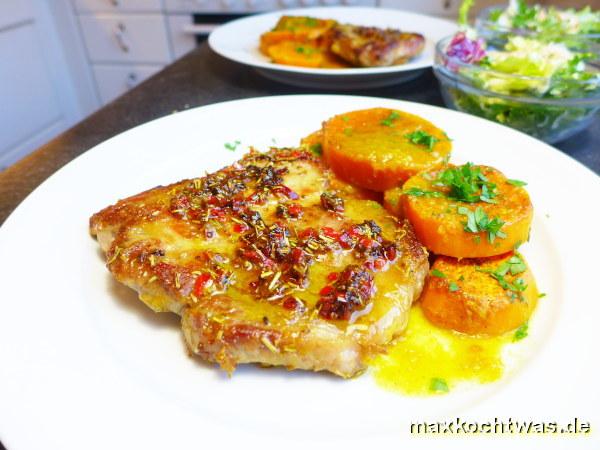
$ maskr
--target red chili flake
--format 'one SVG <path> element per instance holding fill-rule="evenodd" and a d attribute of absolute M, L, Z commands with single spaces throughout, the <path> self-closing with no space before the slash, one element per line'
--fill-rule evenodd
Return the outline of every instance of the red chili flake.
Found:
<path fill-rule="evenodd" d="M 299 233 L 299 238 L 303 239 L 310 238 L 308 237 L 316 238 L 318 235 L 316 231 L 312 228 L 306 228 Z"/>
<path fill-rule="evenodd" d="M 303 211 L 301 206 L 296 204 L 291 204 L 290 206 L 289 204 L 288 211 L 289 215 L 295 218 L 301 215 Z"/>
<path fill-rule="evenodd" d="M 253 193 L 246 198 L 246 202 L 251 204 L 255 204 L 262 203 L 260 195 L 257 193 Z"/>
<path fill-rule="evenodd" d="M 383 259 L 379 259 L 381 258 L 374 260 L 374 265 L 375 269 L 380 270 L 384 268 L 386 264 L 386 261 Z"/>
<path fill-rule="evenodd" d="M 339 275 L 337 272 L 330 272 L 332 273 L 328 274 L 327 279 L 329 281 L 334 281 L 338 279 Z"/>
<path fill-rule="evenodd" d="M 255 251 L 251 250 L 245 250 L 243 254 L 244 258 L 254 262 L 258 262 L 262 261 L 262 259 L 259 254 Z"/>
<path fill-rule="evenodd" d="M 364 237 L 359 240 L 360 247 L 361 246 L 368 249 L 369 247 L 370 249 L 373 244 L 373 240 Z"/>
<path fill-rule="evenodd" d="M 282 305 L 284 308 L 289 310 L 293 310 L 297 309 L 299 305 L 299 302 L 295 297 L 289 296 L 284 299 Z"/>
<path fill-rule="evenodd" d="M 320 295 L 325 296 L 326 296 L 332 293 L 334 289 L 333 287 L 328 285 L 328 286 L 323 287 L 320 292 Z"/>
<path fill-rule="evenodd" d="M 279 185 L 281 186 L 277 186 L 273 189 L 274 191 L 275 192 L 280 193 L 284 195 L 293 200 L 299 199 L 299 195 L 292 190 L 288 187 L 283 185 Z"/>
<path fill-rule="evenodd" d="M 236 223 L 233 226 L 233 230 L 238 233 L 242 233 L 248 230 L 248 226 L 244 224 Z"/>
<path fill-rule="evenodd" d="M 348 249 L 352 248 L 354 244 L 353 239 L 347 232 L 343 232 L 338 239 L 338 241 L 342 248 L 347 249 Z"/>
<path fill-rule="evenodd" d="M 297 247 L 296 247 L 292 250 L 291 254 L 292 260 L 294 264 L 300 264 L 304 256 L 304 254 L 303 250 Z"/>
<path fill-rule="evenodd" d="M 219 207 L 216 207 L 211 209 L 210 208 L 209 213 L 210 217 L 219 221 L 224 221 L 226 213 L 223 209 Z"/>
<path fill-rule="evenodd" d="M 392 246 L 387 248 L 384 251 L 384 255 L 388 261 L 392 261 L 396 259 L 397 253 L 396 248 Z"/>
<path fill-rule="evenodd" d="M 210 205 L 218 205 L 219 203 L 219 201 L 217 197 L 216 196 L 212 196 L 208 199 L 207 203 Z"/>
<path fill-rule="evenodd" d="M 204 290 L 208 283 L 212 280 L 210 275 L 205 273 L 203 273 L 197 277 L 194 286 L 194 294 L 198 297 L 202 296 Z"/>
<path fill-rule="evenodd" d="M 339 239 L 339 238 L 341 235 L 342 234 L 338 231 L 337 231 L 330 227 L 324 227 L 321 229 L 324 235 L 333 239 Z"/>

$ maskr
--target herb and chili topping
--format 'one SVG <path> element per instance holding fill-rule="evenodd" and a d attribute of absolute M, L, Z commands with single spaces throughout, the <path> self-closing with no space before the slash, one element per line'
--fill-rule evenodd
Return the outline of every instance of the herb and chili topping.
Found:
<path fill-rule="evenodd" d="M 358 224 L 347 223 L 336 229 L 330 227 L 297 229 L 292 222 L 303 218 L 304 208 L 297 201 L 300 197 L 284 184 L 284 177 L 288 172 L 288 168 L 276 166 L 276 162 L 300 158 L 312 158 L 309 152 L 281 152 L 275 161 L 270 155 L 256 154 L 247 165 L 234 165 L 222 171 L 192 181 L 188 187 L 173 197 L 170 211 L 175 217 L 186 220 L 213 236 L 218 232 L 227 231 L 238 239 L 239 244 L 233 264 L 252 274 L 249 287 L 256 297 L 271 302 L 277 302 L 287 309 L 300 311 L 307 309 L 302 301 L 294 297 L 294 292 L 308 288 L 310 266 L 330 253 L 346 251 L 353 255 L 354 262 L 338 273 L 333 273 L 327 278 L 332 284 L 325 287 L 315 309 L 323 319 L 347 320 L 353 312 L 366 306 L 374 293 L 374 273 L 384 269 L 398 257 L 396 243 L 383 239 L 381 227 L 371 219 Z M 226 285 L 229 274 L 221 273 L 219 267 L 206 263 L 212 269 L 195 272 L 190 296 L 195 299 Z M 344 201 L 335 191 L 321 193 L 320 204 L 322 208 L 338 215 L 344 211 Z M 274 223 L 267 223 L 257 208 L 273 198 L 277 199 Z M 231 223 L 229 230 L 226 223 Z"/>
<path fill-rule="evenodd" d="M 375 290 L 373 274 L 369 271 L 358 265 L 348 265 L 339 275 L 335 282 L 331 285 L 325 286 L 320 292 L 321 298 L 317 304 L 319 315 L 324 318 L 334 320 L 348 320 L 354 310 L 364 308 L 372 296 Z"/>
<path fill-rule="evenodd" d="M 335 212 L 340 213 L 344 211 L 344 200 L 335 193 L 329 192 L 323 192 L 320 197 L 321 206 L 327 211 Z"/>

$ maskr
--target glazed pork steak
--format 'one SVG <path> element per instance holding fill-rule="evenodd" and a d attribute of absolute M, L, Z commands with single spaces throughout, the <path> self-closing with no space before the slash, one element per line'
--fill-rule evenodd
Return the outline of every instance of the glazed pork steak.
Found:
<path fill-rule="evenodd" d="M 106 255 L 107 267 L 117 280 L 134 289 L 145 304 L 157 312 L 171 312 L 181 315 L 184 336 L 191 351 L 231 372 L 239 363 L 258 363 L 292 369 L 325 370 L 343 377 L 351 377 L 363 372 L 369 357 L 381 352 L 406 328 L 410 306 L 420 293 L 428 270 L 427 252 L 416 239 L 409 224 L 392 217 L 370 195 L 339 180 L 310 152 L 292 149 L 273 149 L 265 153 L 251 151 L 238 162 L 206 176 L 152 189 L 121 201 L 93 215 L 90 220 L 90 228 Z"/>
<path fill-rule="evenodd" d="M 354 66 L 363 67 L 378 67 L 402 64 L 421 53 L 424 47 L 425 39 L 421 34 L 402 32 L 398 30 L 349 25 L 337 25 L 333 32 L 331 51 Z"/>

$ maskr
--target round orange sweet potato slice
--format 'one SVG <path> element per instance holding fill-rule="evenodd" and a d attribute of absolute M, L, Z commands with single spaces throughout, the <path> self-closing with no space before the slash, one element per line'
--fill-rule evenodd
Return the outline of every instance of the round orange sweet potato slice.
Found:
<path fill-rule="evenodd" d="M 401 111 L 383 108 L 375 108 L 355 111 L 333 117 L 323 124 L 323 148 L 325 159 L 337 175 L 348 182 L 374 191 L 383 191 L 400 185 L 410 177 L 421 171 L 441 165 L 448 160 L 451 150 L 451 142 L 443 131 L 421 117 Z"/>
<path fill-rule="evenodd" d="M 528 240 L 530 227 L 533 215 L 533 208 L 528 193 L 517 180 L 509 180 L 499 171 L 491 167 L 466 164 L 458 167 L 450 165 L 422 173 L 411 178 L 404 184 L 401 202 L 402 213 L 411 223 L 420 242 L 435 254 L 463 258 L 489 257 L 509 252 Z"/>
<path fill-rule="evenodd" d="M 516 328 L 527 322 L 537 303 L 538 293 L 533 276 L 522 255 L 511 252 L 504 255 L 483 259 L 458 259 L 446 257 L 438 257 L 432 267 L 420 300 L 425 316 L 437 326 L 472 335 L 499 335 Z"/>

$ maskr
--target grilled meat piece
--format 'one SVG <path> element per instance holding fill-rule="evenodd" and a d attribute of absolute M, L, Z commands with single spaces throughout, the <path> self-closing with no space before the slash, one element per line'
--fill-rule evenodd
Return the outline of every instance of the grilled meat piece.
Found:
<path fill-rule="evenodd" d="M 327 370 L 343 377 L 351 377 L 365 369 L 365 358 L 381 350 L 405 329 L 411 304 L 421 291 L 428 268 L 427 252 L 417 241 L 410 226 L 391 217 L 364 192 L 340 181 L 310 152 L 287 149 L 273 150 L 267 153 L 250 152 L 239 162 L 206 176 L 150 190 L 121 201 L 95 214 L 90 220 L 90 230 L 106 253 L 108 268 L 117 280 L 136 290 L 141 300 L 157 312 L 170 311 L 181 315 L 184 335 L 191 351 L 231 372 L 238 363 L 256 362 L 269 365 L 283 365 L 290 369 Z M 332 208 L 323 198 L 334 199 Z"/>
<path fill-rule="evenodd" d="M 335 27 L 333 33 L 332 43 L 330 48 L 332 52 L 351 64 L 360 67 L 376 67 L 402 64 L 421 53 L 424 47 L 425 39 L 421 34 L 413 33 L 405 33 L 398 30 L 340 24 Z"/>

